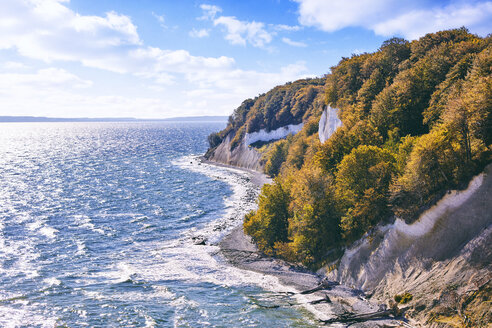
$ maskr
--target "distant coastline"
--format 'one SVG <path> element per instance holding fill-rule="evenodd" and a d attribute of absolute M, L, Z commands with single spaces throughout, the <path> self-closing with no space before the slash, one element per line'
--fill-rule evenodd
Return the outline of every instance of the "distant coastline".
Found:
<path fill-rule="evenodd" d="M 168 118 L 158 119 L 148 119 L 125 117 L 121 118 L 68 118 L 48 117 L 26 116 L 0 116 L 0 122 L 6 123 L 23 122 L 223 122 L 227 122 L 229 116 L 201 116 L 179 117 Z"/>

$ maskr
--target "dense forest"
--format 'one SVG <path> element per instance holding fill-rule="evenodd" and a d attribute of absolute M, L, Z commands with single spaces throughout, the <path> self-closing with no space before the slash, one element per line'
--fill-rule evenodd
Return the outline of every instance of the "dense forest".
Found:
<path fill-rule="evenodd" d="M 262 146 L 265 171 L 274 177 L 273 183 L 264 186 L 258 201 L 258 210 L 247 214 L 243 228 L 255 241 L 263 252 L 316 268 L 337 257 L 341 249 L 372 230 L 377 224 L 389 222 L 396 216 L 411 222 L 424 210 L 433 204 L 449 190 L 464 188 L 472 176 L 482 170 L 492 160 L 492 85 L 491 74 L 492 52 L 490 36 L 483 38 L 470 33 L 464 28 L 430 34 L 411 42 L 398 38 L 385 41 L 377 51 L 344 58 L 323 78 L 297 81 L 275 88 L 266 94 L 244 101 L 230 118 L 226 129 L 209 137 L 210 147 L 214 148 L 229 134 L 235 134 L 230 146 L 234 148 L 247 132 L 257 131 L 262 128 L 269 130 L 288 124 L 305 123 L 302 131 L 293 136 Z M 344 124 L 322 145 L 317 134 L 319 117 L 326 105 L 339 109 L 339 117 Z"/>

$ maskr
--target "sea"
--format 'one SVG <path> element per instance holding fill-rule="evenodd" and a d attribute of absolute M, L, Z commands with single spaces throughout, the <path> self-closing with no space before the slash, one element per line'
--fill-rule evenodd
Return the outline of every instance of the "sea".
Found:
<path fill-rule="evenodd" d="M 217 244 L 225 234 L 240 223 L 244 214 L 255 206 L 251 199 L 254 188 L 245 172 L 200 163 L 198 159 L 207 149 L 207 137 L 211 132 L 221 130 L 225 124 L 221 122 L 181 122 L 65 123 L 0 123 L 0 327 L 316 327 L 316 320 L 301 306 L 293 305 L 288 287 L 280 285 L 277 278 L 232 267 L 223 257 Z M 198 240 L 204 240 L 206 245 L 196 245 Z"/>

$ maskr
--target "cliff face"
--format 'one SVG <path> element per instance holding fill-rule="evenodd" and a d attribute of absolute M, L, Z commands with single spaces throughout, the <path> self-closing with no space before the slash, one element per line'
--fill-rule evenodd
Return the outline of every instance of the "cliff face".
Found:
<path fill-rule="evenodd" d="M 235 166 L 241 167 L 258 171 L 263 171 L 263 164 L 261 163 L 261 159 L 262 155 L 254 148 L 248 146 L 245 142 L 241 142 L 237 147 L 231 150 L 231 134 L 229 134 L 218 146 L 207 155 L 207 159 L 217 162 Z"/>
<path fill-rule="evenodd" d="M 227 136 L 218 146 L 207 155 L 207 159 L 226 164 L 255 170 L 263 172 L 264 164 L 262 160 L 262 154 L 255 148 L 250 145 L 259 142 L 270 142 L 286 138 L 290 134 L 294 135 L 303 129 L 304 123 L 302 122 L 298 124 L 291 124 L 269 131 L 262 129 L 256 132 L 246 133 L 237 148 L 231 149 L 232 133 Z M 319 139 L 321 143 L 325 142 L 335 131 L 342 123 L 338 117 L 338 110 L 327 106 L 322 113 L 318 126 Z"/>
<path fill-rule="evenodd" d="M 485 172 L 473 178 L 466 190 L 450 192 L 433 207 L 423 213 L 415 223 L 407 224 L 398 218 L 394 224 L 379 227 L 377 231 L 361 239 L 345 252 L 337 269 L 328 273 L 328 277 L 348 285 L 355 286 L 373 294 L 374 298 L 384 301 L 404 292 L 412 294 L 414 299 L 408 304 L 411 309 L 408 315 L 432 327 L 446 326 L 443 322 L 455 321 L 461 323 L 467 315 L 477 323 L 488 322 L 492 319 L 492 312 L 475 298 L 490 295 L 492 272 L 492 201 L 492 165 L 488 165 Z"/>
<path fill-rule="evenodd" d="M 490 61 L 492 53 L 490 37 L 480 38 L 463 28 L 431 34 L 411 42 L 396 38 L 386 41 L 377 52 L 344 58 L 323 79 L 301 80 L 278 87 L 254 99 L 247 99 L 231 116 L 227 128 L 209 138 L 212 149 L 207 153 L 211 160 L 263 171 L 263 160 L 267 173 L 277 176 L 271 190 L 261 196 L 258 209 L 246 221 L 247 233 L 255 237 L 261 250 L 317 269 L 330 257 L 329 278 L 370 292 L 382 303 L 405 291 L 413 294 L 409 313 L 427 326 L 441 326 L 443 320 L 459 320 L 454 326 L 478 326 L 482 322 L 492 322 L 492 312 L 479 303 L 481 298 L 489 299 L 492 294 L 490 245 L 492 240 L 491 166 L 473 180 L 467 190 L 450 193 L 421 216 L 422 210 L 431 207 L 446 191 L 462 187 L 491 162 L 492 146 L 492 123 L 490 83 L 491 79 Z M 282 138 L 303 124 L 298 135 L 264 146 L 262 155 L 250 144 Z M 346 245 L 351 245 L 337 262 L 335 258 Z"/>
<path fill-rule="evenodd" d="M 304 124 L 302 122 L 298 124 L 290 124 L 279 128 L 274 130 L 268 131 L 266 129 L 262 129 L 259 131 L 245 134 L 244 141 L 248 146 L 257 142 L 268 142 L 285 138 L 290 134 L 296 134 L 302 129 Z"/>
<path fill-rule="evenodd" d="M 230 117 L 228 126 L 222 131 L 214 134 L 214 142 L 211 143 L 211 147 L 205 156 L 210 160 L 231 165 L 262 171 L 264 164 L 261 155 L 253 145 L 258 142 L 267 143 L 286 138 L 290 134 L 295 134 L 302 130 L 306 122 L 313 118 L 319 117 L 324 109 L 324 78 L 300 80 L 276 87 L 268 92 L 253 99 L 247 99 L 238 107 Z"/>
<path fill-rule="evenodd" d="M 328 106 L 323 112 L 320 119 L 318 131 L 319 137 L 320 142 L 323 143 L 333 134 L 338 127 L 342 126 L 342 122 L 338 117 L 338 109 Z"/>

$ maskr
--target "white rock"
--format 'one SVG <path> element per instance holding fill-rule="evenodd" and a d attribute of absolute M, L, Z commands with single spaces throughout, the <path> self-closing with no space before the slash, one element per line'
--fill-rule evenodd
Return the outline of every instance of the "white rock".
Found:
<path fill-rule="evenodd" d="M 304 123 L 300 123 L 296 125 L 292 124 L 267 132 L 266 129 L 262 129 L 256 132 L 246 133 L 244 140 L 245 144 L 249 146 L 254 143 L 260 141 L 265 142 L 282 139 L 286 137 L 290 134 L 295 134 L 300 131 L 303 127 Z"/>
<path fill-rule="evenodd" d="M 342 126 L 342 123 L 337 114 L 338 113 L 338 109 L 327 106 L 328 107 L 324 110 L 320 119 L 318 132 L 319 136 L 320 142 L 323 143 L 333 134 L 338 127 Z"/>

